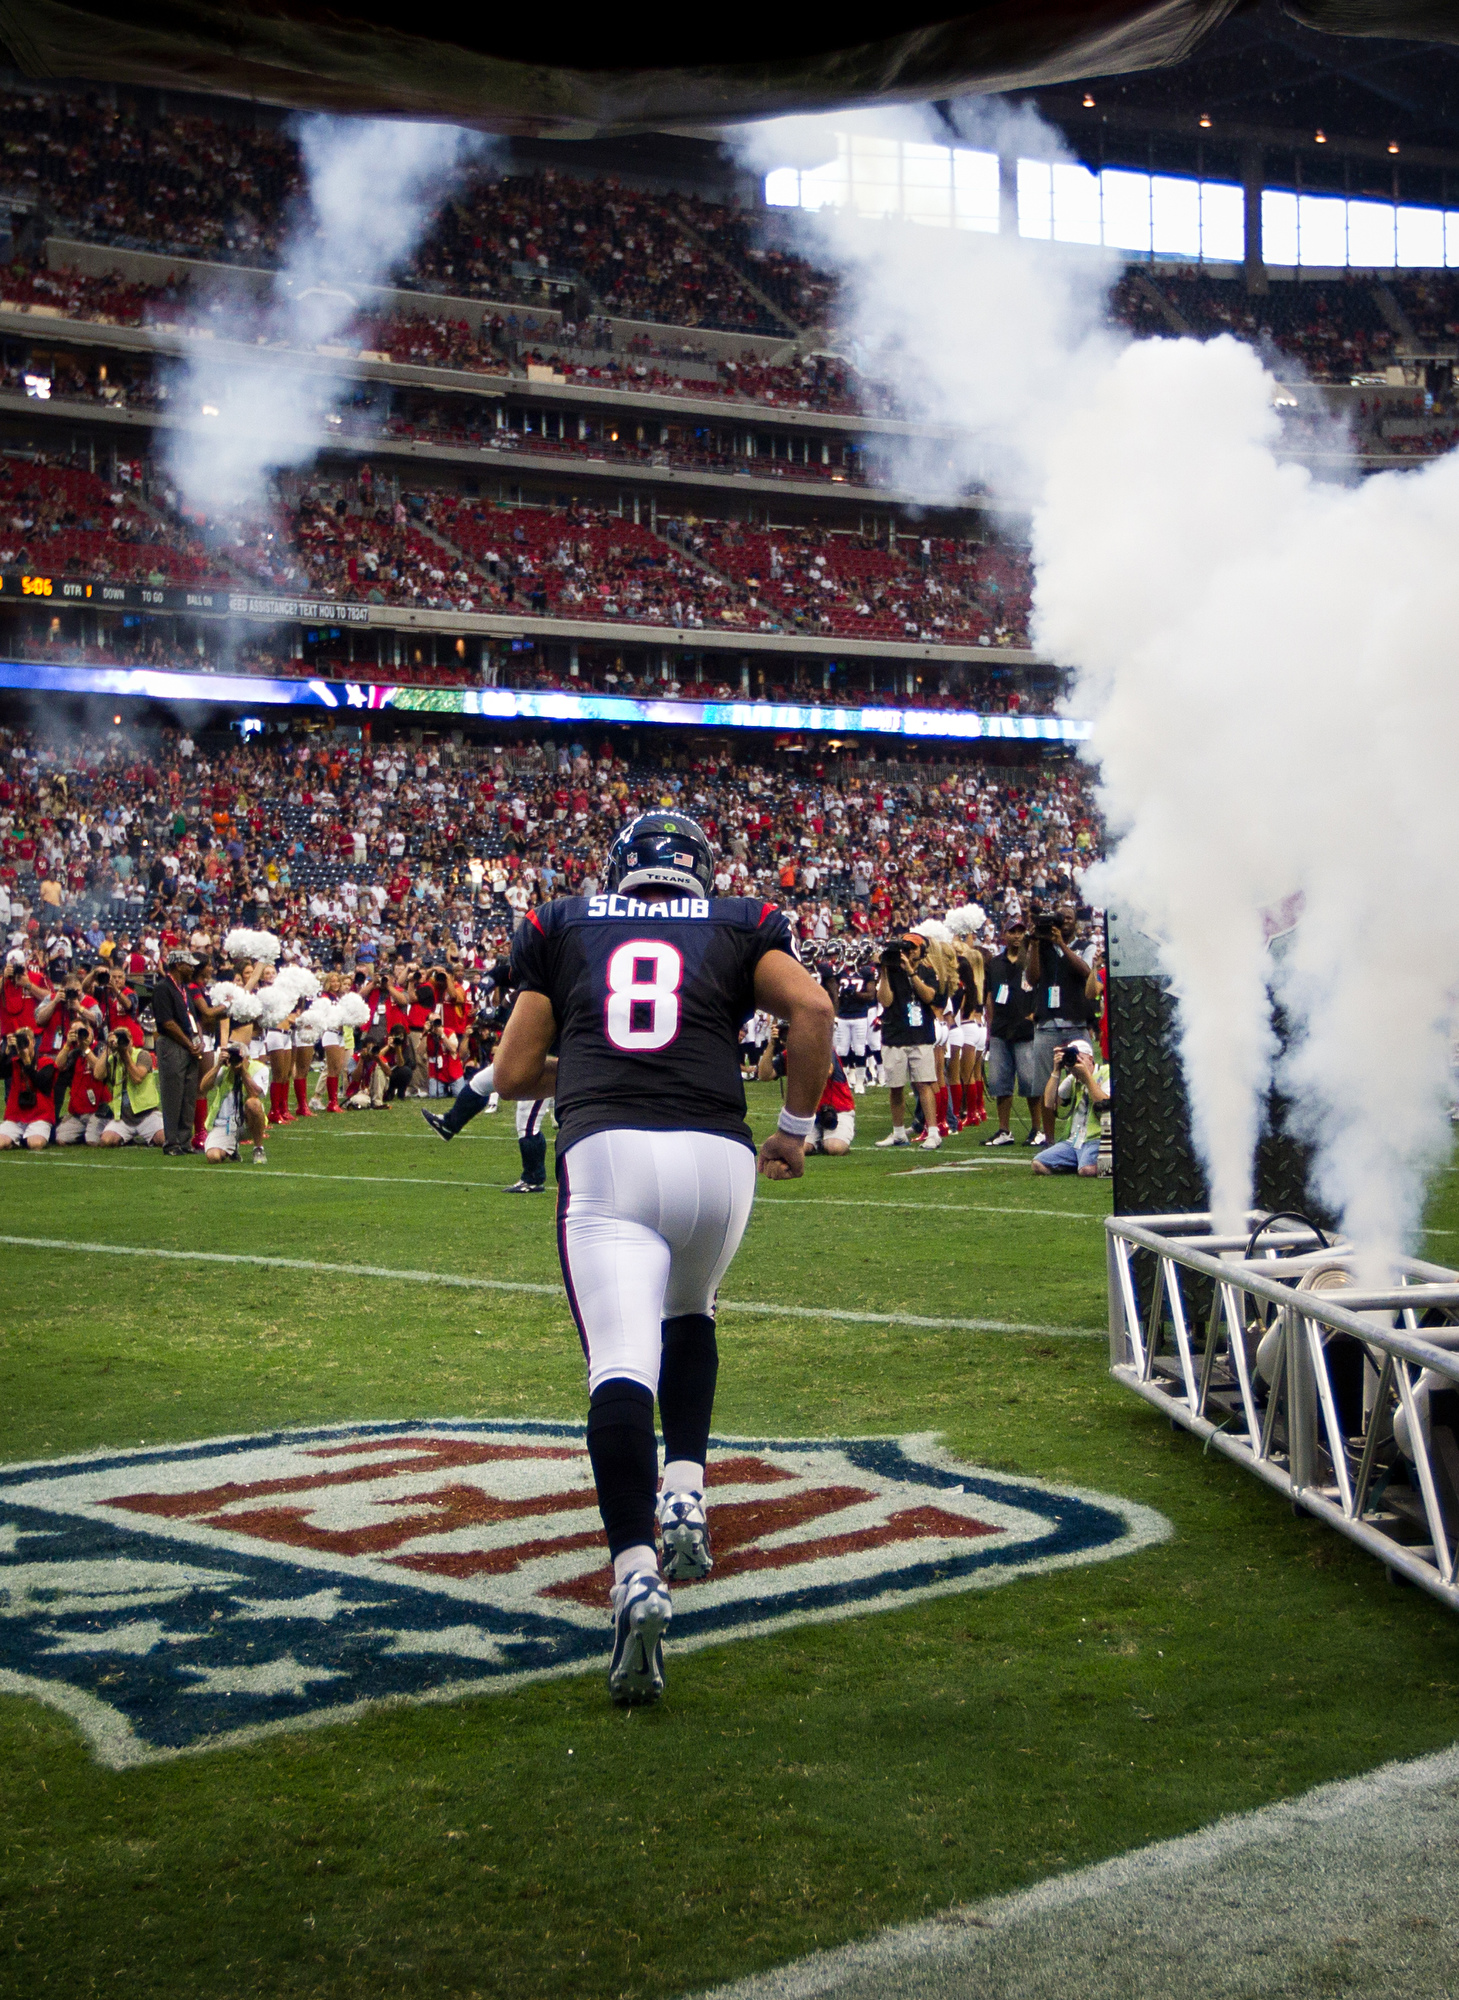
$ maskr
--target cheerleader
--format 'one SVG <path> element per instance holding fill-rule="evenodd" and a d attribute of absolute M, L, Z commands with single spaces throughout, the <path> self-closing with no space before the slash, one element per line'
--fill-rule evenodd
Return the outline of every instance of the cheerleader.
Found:
<path fill-rule="evenodd" d="M 987 1043 L 985 963 L 982 952 L 974 945 L 962 941 L 958 947 L 960 982 L 955 998 L 958 1020 L 954 1033 L 955 1046 L 951 1104 L 960 1128 L 980 1125 L 986 1120 L 985 1089 L 985 1068 Z"/>
<path fill-rule="evenodd" d="M 939 1133 L 944 1138 L 950 1135 L 949 1112 L 950 1091 L 948 1057 L 956 1014 L 954 997 L 959 981 L 959 972 L 952 933 L 947 926 L 934 919 L 928 919 L 914 928 L 926 939 L 926 961 L 935 981 L 934 1022 L 935 1102 Z"/>
<path fill-rule="evenodd" d="M 346 1072 L 354 1044 L 355 1027 L 344 1011 L 345 981 L 341 972 L 329 972 L 323 982 L 323 996 L 330 1004 L 332 1018 L 338 1018 L 340 1025 L 323 1028 L 319 1038 L 324 1060 L 324 1084 L 327 1101 L 324 1107 L 326 1113 L 341 1114 L 344 1109 L 340 1102 L 340 1082 Z"/>
<path fill-rule="evenodd" d="M 308 1104 L 308 1081 L 317 1043 L 324 1031 L 320 1025 L 321 1015 L 308 1020 L 296 1011 L 291 1032 L 291 1070 L 297 1117 L 301 1119 L 315 1115 Z M 321 984 L 317 977 L 301 966 L 286 966 L 279 978 L 291 984 L 296 997 L 296 1009 L 302 1002 L 306 1011 L 321 995 Z M 287 1080 L 284 1105 L 287 1112 Z"/>
<path fill-rule="evenodd" d="M 263 1030 L 264 1050 L 270 1072 L 269 1091 L 269 1123 L 279 1125 L 294 1122 L 288 1108 L 289 1083 L 294 1071 L 294 1029 L 298 1008 L 290 991 L 280 986 L 276 972 L 271 967 L 260 984 L 259 995 L 263 1008 L 260 1019 Z"/>

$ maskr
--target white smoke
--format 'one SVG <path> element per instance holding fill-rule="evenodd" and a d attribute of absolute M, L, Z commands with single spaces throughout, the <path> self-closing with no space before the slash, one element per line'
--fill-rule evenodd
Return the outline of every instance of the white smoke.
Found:
<path fill-rule="evenodd" d="M 187 503 L 207 513 L 260 502 L 269 473 L 311 461 L 321 446 L 324 419 L 344 388 L 327 367 L 303 365 L 298 356 L 334 342 L 358 313 L 364 289 L 387 283 L 418 241 L 454 175 L 485 142 L 454 127 L 379 120 L 347 120 L 317 114 L 300 121 L 297 129 L 309 195 L 287 243 L 269 303 L 264 341 L 280 350 L 255 364 L 220 363 L 199 342 L 171 395 L 172 407 L 185 423 L 171 435 L 169 466 Z"/>
<path fill-rule="evenodd" d="M 904 223 L 871 224 L 821 213 L 812 250 L 845 271 L 854 340 L 900 360 L 900 389 L 917 414 L 963 426 L 964 442 L 949 449 L 952 484 L 983 472 L 1032 503 L 1036 644 L 1078 674 L 1069 708 L 1093 719 L 1102 802 L 1118 846 L 1094 887 L 1156 935 L 1180 1002 L 1183 1064 L 1215 1211 L 1229 1222 L 1250 1205 L 1254 1149 L 1273 1062 L 1272 995 L 1285 1006 L 1296 1037 L 1279 1079 L 1316 1149 L 1317 1188 L 1375 1257 L 1410 1246 L 1420 1223 L 1426 1175 L 1448 1147 L 1449 1033 L 1459 972 L 1459 903 L 1449 879 L 1459 842 L 1459 793 L 1447 771 L 1459 703 L 1451 662 L 1459 586 L 1450 551 L 1459 532 L 1459 457 L 1357 483 L 1322 483 L 1280 457 L 1274 381 L 1253 349 L 1233 340 L 1127 340 L 1100 325 L 1112 264 L 1087 251 Z M 1286 898 L 1306 899 L 1283 956 L 1269 952 L 1263 912 Z M 925 112 L 878 129 L 926 142 Z M 816 139 L 796 120 L 800 157 L 815 159 Z M 897 474 L 915 482 L 926 468 L 913 458 Z M 760 141 L 760 160 L 777 149 L 773 130 Z"/>

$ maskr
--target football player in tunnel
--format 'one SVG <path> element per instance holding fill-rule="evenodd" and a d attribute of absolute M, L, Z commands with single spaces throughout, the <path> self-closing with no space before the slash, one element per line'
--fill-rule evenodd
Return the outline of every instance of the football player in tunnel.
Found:
<path fill-rule="evenodd" d="M 610 850 L 604 893 L 549 902 L 530 913 L 514 939 L 512 977 L 519 994 L 494 1059 L 495 1086 L 504 1098 L 556 1098 L 559 1248 L 565 1286 L 588 1366 L 587 1444 L 614 1575 L 610 1697 L 620 1705 L 654 1702 L 663 1690 L 662 1637 L 672 1615 L 668 1583 L 705 1577 L 713 1567 L 705 1500 L 706 1462 L 718 1365 L 714 1301 L 749 1220 L 757 1164 L 740 1073 L 738 1034 L 746 1015 L 759 1008 L 785 1022 L 785 1107 L 757 1159 L 767 1178 L 798 1178 L 830 1064 L 833 1014 L 826 991 L 797 961 L 786 916 L 771 902 L 712 896 L 715 858 L 703 830 L 677 813 L 639 815 Z M 666 1454 L 660 1491 L 654 1418 L 656 1398 Z"/>

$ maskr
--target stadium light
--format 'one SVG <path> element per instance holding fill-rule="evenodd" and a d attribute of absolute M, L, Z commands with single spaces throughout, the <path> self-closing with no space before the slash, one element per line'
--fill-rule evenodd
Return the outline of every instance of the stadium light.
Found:
<path fill-rule="evenodd" d="M 1201 114 L 1198 120 L 1199 128 L 1206 129 L 1211 129 L 1212 121 L 1208 114 Z"/>

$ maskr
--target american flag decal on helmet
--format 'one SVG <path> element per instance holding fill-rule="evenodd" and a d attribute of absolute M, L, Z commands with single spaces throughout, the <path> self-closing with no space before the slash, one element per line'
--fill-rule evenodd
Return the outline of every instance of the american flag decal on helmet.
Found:
<path fill-rule="evenodd" d="M 101 1761 L 118 1768 L 272 1732 L 341 1720 L 380 1699 L 442 1700 L 582 1670 L 606 1660 L 608 1570 L 582 1428 L 559 1422 L 487 1421 L 357 1425 L 233 1438 L 0 1468 L 0 1690 L 50 1701 L 78 1722 Z M 1123 1555 L 1170 1532 L 1163 1518 L 1133 1503 L 987 1472 L 949 1457 L 933 1437 L 719 1441 L 710 1464 L 710 1517 L 717 1562 L 707 1580 L 675 1586 L 674 1651 L 992 1585 L 1023 1574 Z"/>

